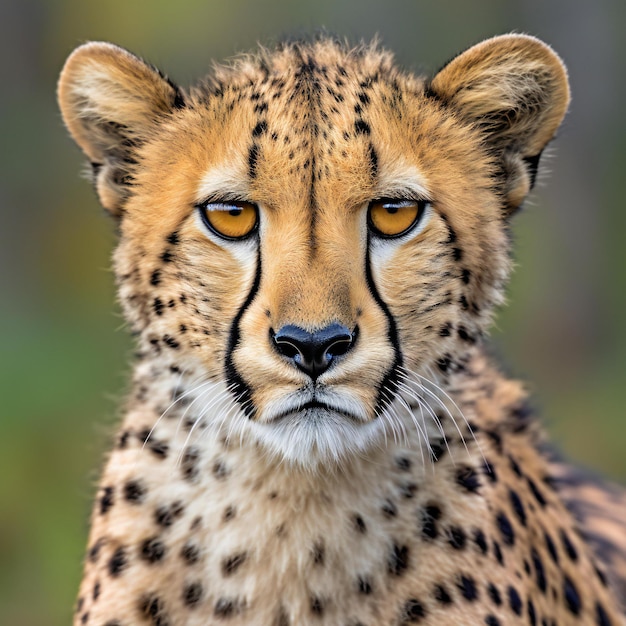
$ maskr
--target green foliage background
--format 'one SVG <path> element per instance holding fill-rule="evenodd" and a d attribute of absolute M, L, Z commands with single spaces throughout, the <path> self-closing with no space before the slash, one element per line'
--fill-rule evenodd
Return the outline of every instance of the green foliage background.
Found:
<path fill-rule="evenodd" d="M 477 0 L 319 0 L 313 4 L 281 0 L 116 0 L 97 2 L 78 0 L 7 0 L 0 5 L 0 308 L 0 623 L 18 626 L 68 623 L 80 575 L 91 496 L 125 382 L 126 356 L 131 348 L 114 301 L 109 255 L 114 242 L 113 226 L 99 208 L 89 184 L 79 177 L 83 159 L 65 134 L 55 102 L 55 80 L 65 58 L 75 46 L 89 39 L 111 40 L 147 58 L 185 86 L 208 71 L 211 62 L 286 36 L 325 29 L 354 41 L 378 34 L 404 66 L 431 73 L 456 52 L 485 37 L 513 30 L 541 36 L 561 54 L 571 71 L 573 105 L 548 166 L 551 173 L 515 224 L 517 270 L 510 291 L 511 307 L 500 314 L 494 334 L 495 349 L 511 372 L 529 381 L 556 442 L 566 454 L 617 480 L 626 480 L 625 361 L 626 357 L 625 214 L 622 197 L 626 170 L 626 126 L 622 112 L 626 96 L 626 4 L 621 0 Z"/>

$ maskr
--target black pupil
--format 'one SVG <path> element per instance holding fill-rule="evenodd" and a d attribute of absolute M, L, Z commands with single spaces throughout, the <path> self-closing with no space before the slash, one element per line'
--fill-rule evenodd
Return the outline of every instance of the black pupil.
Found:
<path fill-rule="evenodd" d="M 235 217 L 240 216 L 243 210 L 244 209 L 238 208 L 234 208 L 229 210 L 229 215 Z"/>
<path fill-rule="evenodd" d="M 399 210 L 399 207 L 391 205 L 387 205 L 385 208 L 390 215 L 396 214 Z"/>

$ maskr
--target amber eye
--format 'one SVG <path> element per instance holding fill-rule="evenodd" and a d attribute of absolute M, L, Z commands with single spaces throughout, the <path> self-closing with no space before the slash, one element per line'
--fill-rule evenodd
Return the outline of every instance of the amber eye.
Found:
<path fill-rule="evenodd" d="M 404 234 L 417 224 L 423 214 L 427 204 L 425 201 L 386 199 L 381 199 L 370 202 L 368 210 L 368 219 L 370 227 L 376 235 L 383 237 L 396 237 Z"/>
<path fill-rule="evenodd" d="M 251 203 L 240 201 L 234 201 L 232 202 L 207 202 L 199 206 L 199 209 L 204 222 L 214 233 L 225 239 L 243 239 L 252 233 L 257 226 L 258 218 L 258 214 L 256 206 Z"/>

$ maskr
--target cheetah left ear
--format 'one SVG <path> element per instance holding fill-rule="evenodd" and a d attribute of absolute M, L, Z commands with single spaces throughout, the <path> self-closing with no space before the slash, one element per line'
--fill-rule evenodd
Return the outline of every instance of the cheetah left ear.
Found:
<path fill-rule="evenodd" d="M 489 145 L 501 168 L 502 188 L 507 216 L 519 207 L 533 185 L 541 153 L 558 129 L 568 108 L 570 95 L 566 69 L 562 61 L 551 48 L 536 38 L 525 35 L 504 35 L 489 39 L 472 47 L 449 62 L 433 79 L 431 89 L 444 103 L 456 109 L 459 114 L 482 130 Z"/>

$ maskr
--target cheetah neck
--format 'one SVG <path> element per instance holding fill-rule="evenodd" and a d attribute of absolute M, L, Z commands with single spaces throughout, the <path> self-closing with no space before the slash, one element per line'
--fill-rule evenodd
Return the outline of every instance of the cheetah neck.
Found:
<path fill-rule="evenodd" d="M 508 458 L 506 472 L 524 475 L 521 466 L 540 470 L 524 478 L 523 490 L 534 492 L 534 509 L 549 504 L 558 510 L 560 524 L 572 519 L 542 481 L 545 465 L 529 438 L 534 427 L 527 427 L 521 387 L 497 374 L 478 352 L 465 370 L 449 380 L 448 392 L 471 425 L 476 437 L 444 420 L 447 443 L 432 441 L 435 457 L 424 461 L 417 449 L 416 431 L 400 441 L 389 440 L 344 464 L 307 470 L 269 458 L 257 444 L 225 438 L 223 431 L 202 430 L 194 395 L 175 369 L 143 362 L 136 373 L 136 391 L 105 473 L 93 518 L 90 557 L 96 567 L 88 568 L 82 588 L 91 589 L 105 576 L 113 581 L 97 593 L 110 594 L 110 603 L 131 603 L 120 607 L 121 614 L 159 615 L 182 603 L 189 614 L 188 624 L 220 623 L 224 618 L 233 624 L 348 624 L 395 623 L 391 607 L 404 606 L 409 615 L 425 613 L 427 602 L 447 604 L 457 595 L 470 601 L 480 592 L 476 580 L 492 580 L 494 562 L 501 565 L 500 577 L 518 576 L 502 568 L 520 547 L 519 532 L 532 533 L 531 512 L 517 499 L 517 516 L 494 509 L 496 501 L 503 501 L 501 459 Z M 138 593 L 115 593 L 116 583 L 136 588 Z M 448 611 L 452 624 L 469 613 Z M 382 593 L 398 601 L 380 603 Z M 518 528 L 523 515 L 525 528 Z"/>

